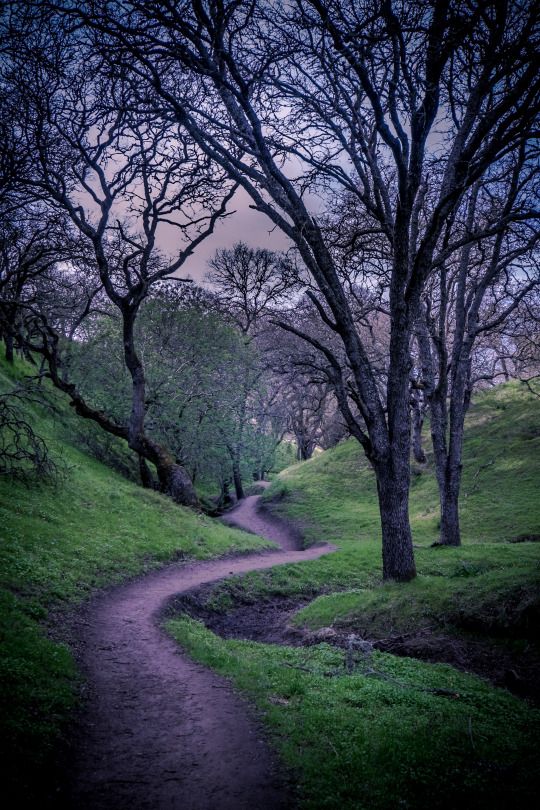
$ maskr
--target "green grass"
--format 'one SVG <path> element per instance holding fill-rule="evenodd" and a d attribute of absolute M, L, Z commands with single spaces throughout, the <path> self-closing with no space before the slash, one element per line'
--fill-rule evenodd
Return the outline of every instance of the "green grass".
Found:
<path fill-rule="evenodd" d="M 430 548 L 437 535 L 437 495 L 431 457 L 424 470 L 414 469 L 410 509 L 419 577 L 409 584 L 382 583 L 379 521 L 374 478 L 354 440 L 284 471 L 264 496 L 270 507 L 302 526 L 307 542 L 329 541 L 340 547 L 338 553 L 313 561 L 232 578 L 218 585 L 205 597 L 208 607 L 218 611 L 279 596 L 317 597 L 294 617 L 297 623 L 314 629 L 333 625 L 371 640 L 428 626 L 454 634 L 526 645 L 535 643 L 540 613 L 540 543 L 509 543 L 520 535 L 540 535 L 540 501 L 537 495 L 540 482 L 540 404 L 537 398 L 514 384 L 478 396 L 467 421 L 462 508 L 463 547 L 459 548 Z M 343 653 L 322 644 L 300 650 L 217 638 L 200 624 L 184 617 L 169 623 L 169 631 L 196 657 L 235 681 L 258 701 L 287 762 L 301 773 L 303 808 L 391 808 L 518 807 L 531 805 L 538 785 L 538 769 L 533 763 L 538 743 L 539 713 L 507 693 L 450 667 L 375 653 L 373 662 L 351 676 L 343 672 Z M 434 694 L 433 689 L 444 689 L 459 696 Z"/>
<path fill-rule="evenodd" d="M 437 621 L 462 626 L 478 623 L 493 632 L 528 631 L 539 614 L 540 543 L 508 543 L 520 535 L 540 535 L 540 401 L 524 389 L 513 383 L 478 396 L 467 421 L 461 513 L 464 546 L 457 548 L 430 548 L 437 535 L 437 493 L 430 453 L 425 470 L 415 469 L 411 497 L 411 522 L 414 536 L 418 578 L 408 586 L 382 584 L 379 517 L 374 476 L 354 439 L 283 472 L 262 497 L 271 508 L 302 526 L 307 544 L 324 540 L 339 546 L 337 554 L 298 566 L 290 566 L 231 579 L 219 586 L 210 597 L 210 606 L 223 610 L 234 600 L 248 603 L 274 596 L 323 596 L 299 613 L 297 620 L 314 628 L 338 623 L 380 636 L 390 629 L 407 630 L 421 622 Z"/>
<path fill-rule="evenodd" d="M 540 534 L 540 501 L 538 491 L 540 480 L 540 400 L 525 388 L 513 383 L 478 395 L 470 409 L 466 424 L 461 511 L 461 521 L 464 544 L 508 541 L 522 534 Z M 291 467 L 280 475 L 277 483 L 265 495 L 266 500 L 285 499 L 287 514 L 296 517 L 304 524 L 308 541 L 324 539 L 345 544 L 380 537 L 379 520 L 374 477 L 357 441 L 350 440 L 306 462 Z M 426 434 L 427 465 L 424 469 L 413 463 L 410 512 L 415 543 L 430 544 L 438 539 L 438 496 L 433 470 L 433 460 Z"/>
<path fill-rule="evenodd" d="M 389 810 L 395 808 L 480 808 L 527 807 L 533 804 L 539 780 L 537 749 L 540 715 L 504 691 L 493 689 L 476 677 L 460 673 L 448 666 L 425 664 L 376 652 L 370 659 L 360 659 L 351 675 L 345 672 L 343 652 L 324 644 L 302 649 L 274 646 L 242 641 L 224 641 L 190 618 L 170 620 L 166 628 L 192 656 L 229 678 L 256 701 L 273 733 L 273 738 L 286 763 L 299 773 L 303 810 Z"/>
<path fill-rule="evenodd" d="M 10 752 L 1 755 L 17 796 L 30 795 L 32 787 L 48 767 L 50 754 L 75 701 L 76 669 L 69 648 L 50 639 L 43 627 L 49 613 L 76 606 L 96 589 L 142 573 L 170 561 L 186 557 L 200 559 L 269 545 L 259 538 L 234 530 L 177 505 L 158 493 L 146 491 L 83 452 L 72 438 L 79 432 L 79 418 L 72 414 L 64 398 L 45 388 L 45 405 L 26 406 L 26 415 L 36 431 L 47 440 L 51 453 L 65 473 L 57 484 L 0 478 L 0 630 L 3 648 L 0 663 L 0 697 L 3 712 L 2 737 Z M 13 371 L 4 364 L 0 364 L 0 391 L 8 391 L 32 369 L 19 362 Z M 114 451 L 127 457 L 123 448 L 119 445 Z"/>
<path fill-rule="evenodd" d="M 317 596 L 295 619 L 308 627 L 342 626 L 369 638 L 430 623 L 512 638 L 531 635 L 538 612 L 540 544 L 506 542 L 520 535 L 540 535 L 539 469 L 540 410 L 537 398 L 511 385 L 479 397 L 468 418 L 462 509 L 464 546 L 459 549 L 429 548 L 437 533 L 437 497 L 431 462 L 413 477 L 411 508 L 419 577 L 405 586 L 381 583 L 380 541 L 374 479 L 357 445 L 351 441 L 283 472 L 265 495 L 277 510 L 301 523 L 308 543 L 327 540 L 341 547 L 337 553 L 312 562 L 236 577 L 218 586 L 208 598 L 215 610 L 280 595 Z M 528 806 L 537 782 L 538 713 L 510 695 L 447 666 L 427 664 L 377 653 L 348 675 L 343 668 L 343 653 L 326 645 L 297 649 L 219 639 L 192 619 L 171 620 L 168 630 L 198 659 L 231 678 L 258 702 L 286 762 L 300 773 L 303 808 L 431 808 Z M 96 589 L 185 556 L 199 559 L 260 546 L 262 542 L 177 506 L 156 493 L 145 491 L 83 452 L 74 437 L 81 425 L 60 396 L 46 389 L 47 405 L 28 408 L 28 415 L 66 473 L 57 486 L 0 479 L 0 628 L 3 650 L 0 666 L 3 736 L 11 751 L 2 760 L 19 797 L 32 797 L 32 786 L 49 771 L 52 751 L 75 702 L 77 674 L 70 650 L 47 635 L 47 617 L 79 604 Z M 19 364 L 13 372 L 0 364 L 0 390 L 6 390 L 29 369 Z M 125 468 L 131 461 L 120 445 L 113 448 Z"/>
<path fill-rule="evenodd" d="M 283 473 L 276 493 L 285 512 L 304 523 L 308 539 L 330 539 L 352 555 L 344 555 L 347 574 L 340 587 L 356 589 L 353 593 L 322 597 L 303 611 L 296 619 L 316 628 L 330 624 L 355 627 L 358 631 L 378 636 L 390 630 L 407 631 L 425 621 L 463 626 L 482 625 L 487 632 L 529 632 L 540 615 L 540 543 L 508 543 L 517 537 L 540 535 L 540 404 L 537 397 L 515 383 L 478 395 L 468 417 L 465 443 L 461 514 L 463 547 L 458 549 L 429 548 L 438 531 L 438 500 L 431 453 L 425 470 L 414 467 L 410 514 L 415 542 L 419 578 L 406 588 L 390 584 L 373 587 L 373 577 L 355 577 L 357 555 L 365 566 L 365 554 L 379 554 L 380 542 L 375 488 L 372 474 L 357 444 L 352 441 Z M 273 498 L 270 489 L 265 497 Z"/>

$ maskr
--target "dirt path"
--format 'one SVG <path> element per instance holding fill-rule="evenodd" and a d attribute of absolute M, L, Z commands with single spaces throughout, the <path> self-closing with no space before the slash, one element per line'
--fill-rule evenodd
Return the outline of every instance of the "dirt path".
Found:
<path fill-rule="evenodd" d="M 232 510 L 222 517 L 222 521 L 226 523 L 265 537 L 278 545 L 285 550 L 299 550 L 302 546 L 301 534 L 285 521 L 271 514 L 266 509 L 261 508 L 260 495 L 253 495 L 245 498 Z M 269 486 L 269 482 L 258 482 L 257 486 L 264 488 Z"/>
<path fill-rule="evenodd" d="M 89 686 L 89 699 L 76 736 L 72 783 L 66 805 L 74 810 L 166 810 L 266 810 L 291 807 L 294 802 L 279 771 L 279 765 L 261 737 L 260 728 L 248 704 L 235 692 L 227 681 L 189 659 L 158 626 L 158 615 L 170 597 L 233 574 L 316 558 L 333 550 L 328 546 L 302 550 L 252 554 L 241 558 L 172 566 L 106 593 L 93 600 L 84 617 L 82 659 Z M 258 497 L 250 497 L 226 517 L 228 522 L 254 530 L 283 544 L 288 549 L 298 541 L 294 534 L 257 510 Z"/>

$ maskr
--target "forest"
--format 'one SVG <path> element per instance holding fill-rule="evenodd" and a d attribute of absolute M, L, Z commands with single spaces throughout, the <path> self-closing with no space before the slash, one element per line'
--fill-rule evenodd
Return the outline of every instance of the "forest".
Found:
<path fill-rule="evenodd" d="M 62 809 L 215 808 L 500 808 L 531 805 L 538 788 L 540 560 L 540 442 L 539 6 L 531 0 L 154 0 L 7 0 L 0 16 L 0 513 L 3 754 L 9 800 Z"/>

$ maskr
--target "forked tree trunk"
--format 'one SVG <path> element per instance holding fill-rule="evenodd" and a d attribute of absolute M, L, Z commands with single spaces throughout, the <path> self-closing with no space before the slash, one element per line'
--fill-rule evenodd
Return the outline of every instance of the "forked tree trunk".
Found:
<path fill-rule="evenodd" d="M 462 459 L 465 416 L 470 404 L 471 394 L 469 382 L 470 368 L 466 350 L 453 381 L 450 405 L 448 451 L 446 462 L 444 480 L 444 493 L 441 491 L 441 530 L 440 541 L 442 545 L 455 546 L 461 545 L 461 540 L 459 514 L 459 502 L 462 474 Z"/>
<path fill-rule="evenodd" d="M 440 544 L 447 546 L 461 546 L 461 541 L 459 515 L 459 498 L 461 479 L 461 464 L 457 468 L 448 465 L 445 473 L 443 488 L 440 493 L 441 509 Z"/>
<path fill-rule="evenodd" d="M 426 456 L 422 444 L 422 431 L 424 420 L 424 413 L 421 404 L 415 396 L 412 403 L 412 427 L 413 449 L 413 456 L 416 462 L 420 464 L 426 464 Z"/>
<path fill-rule="evenodd" d="M 467 404 L 467 400 L 464 405 L 458 390 L 455 395 L 460 401 L 451 408 L 450 416 L 448 416 L 446 398 L 442 401 L 441 396 L 435 396 L 430 404 L 432 440 L 433 444 L 436 476 L 439 491 L 440 507 L 440 534 L 438 542 L 446 546 L 461 546 L 459 511 L 459 501 L 462 472 L 462 450 L 464 427 L 464 420 Z M 451 423 L 448 437 L 447 435 L 447 423 Z"/>
<path fill-rule="evenodd" d="M 308 438 L 302 435 L 296 437 L 297 443 L 297 457 L 299 461 L 304 461 L 308 460 L 312 457 L 313 451 L 313 445 L 312 441 Z"/>

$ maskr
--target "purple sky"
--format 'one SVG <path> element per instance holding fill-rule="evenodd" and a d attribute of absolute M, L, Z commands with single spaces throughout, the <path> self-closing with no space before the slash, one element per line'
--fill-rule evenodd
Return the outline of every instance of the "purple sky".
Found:
<path fill-rule="evenodd" d="M 236 213 L 217 224 L 213 235 L 202 243 L 192 257 L 187 261 L 179 275 L 184 276 L 190 275 L 195 281 L 201 281 L 208 270 L 207 263 L 219 248 L 231 248 L 237 241 L 242 241 L 256 248 L 260 247 L 271 250 L 286 250 L 291 244 L 279 229 L 275 228 L 267 217 L 249 208 L 251 200 L 243 190 L 239 190 L 229 208 Z M 164 236 L 162 240 L 162 247 L 166 253 L 174 252 L 173 236 L 171 232 L 171 242 Z"/>

